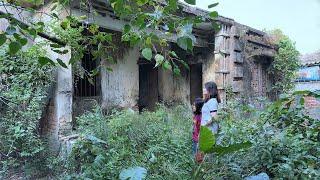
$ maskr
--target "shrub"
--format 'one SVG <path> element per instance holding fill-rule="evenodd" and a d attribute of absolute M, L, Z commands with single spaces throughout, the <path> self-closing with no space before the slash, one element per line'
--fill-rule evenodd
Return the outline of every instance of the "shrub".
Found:
<path fill-rule="evenodd" d="M 44 53 L 39 47 L 35 45 L 26 51 L 13 57 L 8 55 L 4 51 L 5 47 L 0 49 L 0 114 L 0 176 L 6 174 L 8 169 L 25 165 L 25 169 L 44 149 L 44 144 L 40 137 L 38 132 L 39 124 L 39 120 L 41 117 L 44 106 L 45 99 L 47 96 L 47 89 L 51 82 L 50 73 L 51 69 L 47 67 L 40 67 L 37 62 L 38 56 Z"/>
<path fill-rule="evenodd" d="M 299 52 L 296 48 L 295 43 L 288 36 L 284 35 L 282 31 L 278 29 L 271 31 L 270 33 L 272 37 L 272 43 L 276 44 L 279 48 L 275 56 L 274 60 L 270 69 L 269 68 L 269 72 L 275 79 L 275 83 L 273 87 L 275 91 L 282 93 L 286 93 L 293 89 L 294 85 L 293 81 L 294 81 L 296 73 L 300 65 L 299 60 Z"/>
<path fill-rule="evenodd" d="M 209 173 L 215 173 L 220 177 L 231 178 L 229 179 L 242 178 L 251 175 L 257 174 L 261 172 L 265 172 L 271 177 L 277 179 L 318 179 L 320 176 L 320 165 L 319 161 L 320 153 L 320 143 L 319 134 L 320 122 L 305 115 L 303 109 L 303 99 L 297 95 L 292 95 L 269 105 L 267 109 L 259 112 L 259 116 L 253 116 L 247 119 L 224 119 L 221 125 L 222 129 L 220 133 L 221 144 L 226 145 L 237 142 L 246 140 L 250 140 L 253 144 L 252 148 L 247 151 L 231 154 L 216 158 L 212 161 L 215 166 L 207 165 Z M 229 115 L 224 117 L 236 116 L 234 115 Z"/>
<path fill-rule="evenodd" d="M 130 111 L 120 112 L 116 112 L 109 116 L 104 117 L 98 108 L 95 112 L 81 116 L 77 120 L 79 123 L 79 132 L 84 132 L 80 141 L 74 146 L 73 151 L 69 159 L 69 173 L 73 171 L 73 176 L 85 178 L 100 179 L 107 179 L 118 178 L 122 169 L 138 166 L 145 167 L 148 172 L 147 179 L 190 179 L 191 173 L 194 166 L 191 150 L 191 130 L 192 124 L 190 111 L 186 111 L 185 107 L 181 106 L 171 109 L 160 106 L 156 112 L 144 112 L 140 114 Z M 92 136 L 104 142 L 107 142 L 107 146 L 93 139 Z"/>

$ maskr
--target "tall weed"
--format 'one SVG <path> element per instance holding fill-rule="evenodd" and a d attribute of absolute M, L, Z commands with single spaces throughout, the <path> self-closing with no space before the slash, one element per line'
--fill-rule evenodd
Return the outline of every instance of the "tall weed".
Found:
<path fill-rule="evenodd" d="M 191 131 L 192 124 L 191 115 L 184 105 L 171 109 L 161 106 L 154 112 L 144 112 L 140 114 L 130 111 L 116 112 L 107 117 L 103 116 L 99 109 L 92 113 L 87 114 L 78 118 L 79 125 L 78 130 L 84 134 L 94 136 L 102 140 L 107 142 L 107 146 L 100 144 L 95 144 L 84 138 L 76 144 L 69 159 L 69 171 L 75 173 L 71 176 L 86 178 L 101 179 L 117 179 L 122 169 L 137 166 L 145 167 L 148 172 L 147 179 L 190 179 L 192 170 L 194 164 L 191 151 Z"/>

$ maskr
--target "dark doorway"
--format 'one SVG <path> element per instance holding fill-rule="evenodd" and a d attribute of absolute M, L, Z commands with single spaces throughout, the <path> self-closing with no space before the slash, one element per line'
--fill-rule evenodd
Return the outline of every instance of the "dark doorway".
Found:
<path fill-rule="evenodd" d="M 156 67 L 155 69 L 153 64 L 139 64 L 139 111 L 141 111 L 144 109 L 150 110 L 154 110 L 158 101 L 158 71 Z"/>
<path fill-rule="evenodd" d="M 251 85 L 253 90 L 254 96 L 255 97 L 268 97 L 268 95 L 271 90 L 271 85 L 272 87 L 270 75 L 268 74 L 268 70 L 271 64 L 271 60 L 267 57 L 263 56 L 257 56 L 259 57 L 255 57 L 255 59 L 252 70 L 252 80 Z"/>
<path fill-rule="evenodd" d="M 190 67 L 190 100 L 192 104 L 196 97 L 202 97 L 202 78 L 202 64 L 200 63 L 198 64 L 193 64 L 189 65 Z"/>
<path fill-rule="evenodd" d="M 100 77 L 98 75 L 94 76 L 90 81 L 86 76 L 82 78 L 76 75 L 75 74 L 74 81 L 74 92 L 75 96 L 80 97 L 88 97 L 97 96 L 99 92 L 99 88 L 98 80 L 96 80 Z M 97 61 L 93 59 L 93 58 L 90 52 L 86 53 L 85 53 L 81 61 L 81 65 L 84 70 L 88 73 L 89 73 L 97 68 Z"/>

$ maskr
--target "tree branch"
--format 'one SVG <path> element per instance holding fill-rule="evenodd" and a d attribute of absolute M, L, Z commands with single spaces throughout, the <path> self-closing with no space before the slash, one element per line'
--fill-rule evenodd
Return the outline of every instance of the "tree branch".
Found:
<path fill-rule="evenodd" d="M 53 36 L 51 36 L 45 33 L 41 32 L 37 32 L 37 35 L 43 38 L 58 44 L 62 46 L 66 46 L 66 43 L 62 41 L 63 40 L 57 38 Z M 30 27 L 30 25 L 28 25 L 28 24 L 21 21 L 15 18 L 11 15 L 10 16 L 8 19 L 10 22 L 10 18 L 11 20 L 13 19 L 17 21 L 22 25 L 28 27 Z M 1 11 L 0 10 L 0 15 L 5 15 L 9 13 L 5 13 Z"/>

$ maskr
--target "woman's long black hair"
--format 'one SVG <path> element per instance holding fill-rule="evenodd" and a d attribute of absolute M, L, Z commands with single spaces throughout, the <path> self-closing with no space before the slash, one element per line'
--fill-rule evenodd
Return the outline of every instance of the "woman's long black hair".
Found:
<path fill-rule="evenodd" d="M 203 106 L 204 102 L 202 98 L 195 98 L 194 104 L 195 108 L 194 115 L 200 115 L 201 114 L 201 110 Z"/>
<path fill-rule="evenodd" d="M 217 86 L 215 82 L 212 81 L 208 81 L 210 82 L 205 83 L 205 88 L 208 92 L 210 96 L 209 98 L 211 99 L 212 98 L 216 98 L 218 103 L 221 103 L 221 100 L 219 95 Z"/>

